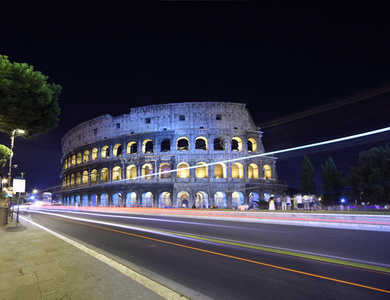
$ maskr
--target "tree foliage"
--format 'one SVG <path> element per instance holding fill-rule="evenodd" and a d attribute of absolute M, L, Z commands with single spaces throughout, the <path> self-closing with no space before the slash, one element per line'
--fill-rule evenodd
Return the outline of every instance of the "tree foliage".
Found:
<path fill-rule="evenodd" d="M 314 177 L 314 169 L 311 163 L 309 158 L 306 156 L 304 156 L 301 171 L 301 192 L 305 194 L 314 194 L 316 191 L 316 185 Z"/>
<path fill-rule="evenodd" d="M 3 168 L 5 165 L 10 156 L 11 150 L 7 147 L 3 145 L 0 145 L 0 168 Z"/>
<path fill-rule="evenodd" d="M 9 61 L 7 56 L 0 55 L 0 131 L 4 132 L 11 135 L 13 130 L 20 129 L 25 131 L 24 137 L 30 138 L 42 133 L 46 133 L 51 129 L 57 126 L 59 120 L 60 108 L 58 104 L 58 97 L 61 93 L 62 87 L 58 85 L 47 83 L 48 77 L 38 71 L 34 71 L 34 67 L 24 63 L 13 63 Z"/>
<path fill-rule="evenodd" d="M 322 187 L 323 193 L 323 203 L 327 205 L 334 204 L 338 201 L 341 194 L 342 185 L 341 180 L 341 172 L 338 171 L 333 159 L 330 156 L 325 163 L 326 164 L 321 166 L 323 173 Z"/>
<path fill-rule="evenodd" d="M 381 203 L 390 201 L 390 143 L 388 143 L 384 146 L 371 148 L 370 150 L 361 152 L 356 166 L 352 168 L 347 178 L 347 182 L 353 189 L 357 198 L 363 201 L 373 203 Z"/>

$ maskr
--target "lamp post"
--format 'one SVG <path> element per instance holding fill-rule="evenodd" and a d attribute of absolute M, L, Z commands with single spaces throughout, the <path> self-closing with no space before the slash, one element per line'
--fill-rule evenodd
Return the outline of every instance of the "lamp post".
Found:
<path fill-rule="evenodd" d="M 14 140 L 16 135 L 18 134 L 22 134 L 26 131 L 20 129 L 16 129 L 12 131 L 11 140 L 11 146 L 10 150 L 11 150 L 10 154 L 9 163 L 9 170 L 8 175 L 9 185 L 11 185 L 11 180 L 12 162 L 13 152 L 12 152 L 14 145 Z"/>

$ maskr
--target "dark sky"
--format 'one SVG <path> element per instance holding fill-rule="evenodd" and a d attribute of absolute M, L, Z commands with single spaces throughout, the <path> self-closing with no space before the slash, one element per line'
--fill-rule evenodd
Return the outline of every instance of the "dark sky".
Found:
<path fill-rule="evenodd" d="M 13 173 L 13 177 L 25 171 L 28 191 L 34 188 L 42 190 L 60 184 L 61 140 L 65 133 L 82 122 L 104 114 L 115 116 L 129 113 L 131 107 L 162 103 L 193 101 L 225 101 L 246 103 L 256 124 L 261 127 L 266 150 L 271 151 L 335 138 L 390 126 L 390 28 L 387 4 L 365 7 L 316 4 L 308 1 L 214 2 L 174 2 L 142 3 L 107 1 L 96 1 L 58 7 L 32 4 L 28 7 L 10 7 L 0 20 L 0 54 L 7 55 L 11 61 L 28 63 L 49 77 L 49 81 L 64 87 L 59 101 L 62 111 L 58 127 L 47 134 L 31 140 L 16 137 L 13 162 L 19 166 Z M 357 162 L 359 151 L 390 142 L 390 134 L 386 133 L 367 139 L 320 148 L 280 155 L 277 164 L 279 178 L 287 181 L 288 186 L 299 188 L 301 166 L 303 155 L 309 156 L 314 167 L 318 184 L 321 178 L 321 166 L 330 155 L 340 170 L 346 171 Z M 0 132 L 0 143 L 9 146 L 9 137 Z M 5 168 L 0 171 L 5 175 L 9 169 Z"/>

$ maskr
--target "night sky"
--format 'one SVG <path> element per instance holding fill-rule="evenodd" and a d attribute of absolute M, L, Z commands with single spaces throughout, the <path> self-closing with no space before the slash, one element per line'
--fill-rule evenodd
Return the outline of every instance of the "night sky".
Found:
<path fill-rule="evenodd" d="M 13 162 L 19 166 L 11 175 L 18 176 L 25 171 L 28 192 L 35 188 L 43 190 L 60 184 L 61 163 L 61 140 L 65 133 L 80 123 L 104 114 L 115 116 L 129 113 L 130 108 L 152 104 L 194 101 L 221 101 L 246 103 L 255 123 L 263 130 L 263 142 L 267 151 L 277 150 L 373 130 L 390 126 L 390 27 L 388 13 L 390 7 L 384 4 L 366 7 L 315 4 L 307 1 L 236 2 L 192 2 L 124 3 L 117 1 L 96 1 L 58 7 L 32 4 L 28 7 L 11 7 L 3 12 L 0 21 L 0 54 L 7 55 L 11 61 L 28 63 L 49 77 L 48 81 L 61 85 L 64 89 L 58 101 L 62 110 L 58 127 L 32 140 L 16 137 Z M 346 173 L 357 161 L 359 152 L 390 141 L 390 133 L 351 142 L 278 155 L 277 168 L 279 179 L 286 180 L 290 188 L 299 188 L 302 159 L 306 154 L 314 165 L 318 189 L 322 178 L 321 166 L 330 155 L 340 170 Z M 0 143 L 10 147 L 9 137 L 0 132 Z M 8 171 L 8 165 L 0 171 L 5 175 Z"/>

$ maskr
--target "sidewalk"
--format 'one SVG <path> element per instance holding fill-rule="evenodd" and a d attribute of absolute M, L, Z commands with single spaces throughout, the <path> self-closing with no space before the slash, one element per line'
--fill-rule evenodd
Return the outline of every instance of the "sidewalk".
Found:
<path fill-rule="evenodd" d="M 156 292 L 146 287 L 155 284 L 159 285 L 138 274 L 135 275 L 137 281 L 122 273 L 134 272 L 123 266 L 122 272 L 86 253 L 56 236 L 25 220 L 21 219 L 18 225 L 14 220 L 4 227 L 0 227 L 0 299 L 21 299 L 25 300 L 34 299 L 120 299 L 186 299 L 176 293 L 163 287 Z M 156 291 L 156 286 L 151 287 Z"/>

